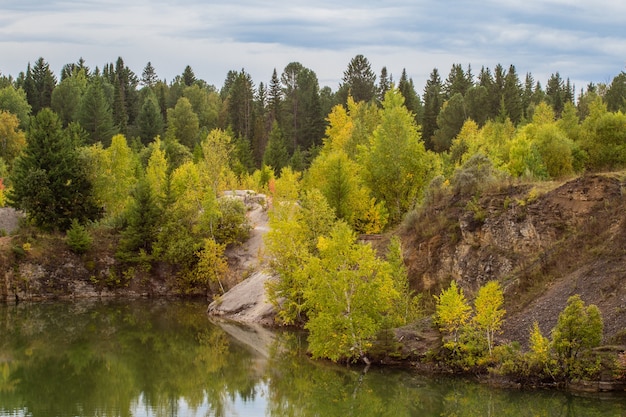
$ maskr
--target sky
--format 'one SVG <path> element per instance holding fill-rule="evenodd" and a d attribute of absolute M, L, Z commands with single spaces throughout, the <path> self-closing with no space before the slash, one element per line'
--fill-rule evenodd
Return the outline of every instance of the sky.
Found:
<path fill-rule="evenodd" d="M 626 2 L 615 0 L 524 0 L 489 0 L 475 1 L 453 0 L 345 0 L 341 1 L 321 0 L 107 0 L 0 0 L 0 74 L 16 76 L 42 56 L 57 76 L 65 64 L 75 62 L 82 57 L 91 69 L 123 58 L 125 64 L 139 76 L 150 61 L 159 78 L 169 82 L 189 64 L 197 77 L 220 89 L 229 70 L 246 70 L 256 84 L 269 82 L 274 69 L 280 74 L 289 62 L 298 62 L 316 73 L 321 87 L 328 86 L 336 90 L 351 59 L 358 54 L 365 55 L 377 77 L 384 66 L 396 81 L 405 68 L 420 95 L 433 69 L 437 68 L 442 78 L 446 78 L 453 64 L 460 64 L 477 75 L 482 67 L 514 66 L 522 81 L 528 72 L 545 87 L 548 77 L 556 72 L 573 83 L 578 91 L 589 83 L 608 83 L 626 67 Z"/>

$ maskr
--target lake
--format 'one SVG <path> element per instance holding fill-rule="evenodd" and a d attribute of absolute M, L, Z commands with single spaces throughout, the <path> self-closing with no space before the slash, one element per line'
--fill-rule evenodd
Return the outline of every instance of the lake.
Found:
<path fill-rule="evenodd" d="M 495 389 L 461 378 L 429 378 L 408 370 L 371 367 L 365 374 L 362 367 L 348 367 L 309 359 L 305 354 L 305 338 L 295 332 L 271 332 L 261 328 L 251 328 L 227 322 L 214 322 L 205 315 L 206 303 L 193 301 L 160 300 L 99 301 L 29 303 L 0 305 L 0 416 L 345 416 L 620 416 L 626 416 L 626 395 L 598 395 L 578 396 L 556 391 L 524 391 Z"/>

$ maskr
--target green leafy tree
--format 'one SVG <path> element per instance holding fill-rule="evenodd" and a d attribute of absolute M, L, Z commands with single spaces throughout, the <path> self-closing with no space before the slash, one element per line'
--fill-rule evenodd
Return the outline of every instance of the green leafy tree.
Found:
<path fill-rule="evenodd" d="M 168 124 L 166 132 L 166 138 L 173 140 L 175 139 L 190 149 L 194 148 L 198 141 L 199 127 L 199 123 L 198 116 L 196 115 L 190 102 L 187 98 L 181 97 L 177 102 L 175 108 L 167 110 L 167 118 Z"/>
<path fill-rule="evenodd" d="M 5 111 L 0 110 L 0 156 L 8 166 L 9 168 L 12 167 L 14 159 L 19 155 L 26 146 L 26 137 L 23 131 L 19 130 L 19 121 L 16 115 Z"/>
<path fill-rule="evenodd" d="M 191 85 L 193 86 L 187 87 L 183 90 L 183 97 L 187 98 L 192 106 L 194 112 L 198 117 L 199 127 L 208 131 L 212 130 L 218 127 L 219 114 L 222 107 L 222 100 L 213 86 L 204 88 L 197 84 Z"/>
<path fill-rule="evenodd" d="M 472 319 L 472 325 L 477 332 L 486 342 L 490 357 L 493 350 L 495 336 L 501 331 L 505 310 L 503 309 L 504 299 L 502 290 L 500 284 L 496 281 L 490 281 L 479 289 L 478 293 L 474 301 L 475 313 Z"/>
<path fill-rule="evenodd" d="M 306 319 L 304 292 L 307 282 L 306 276 L 302 272 L 302 267 L 306 262 L 312 249 L 311 240 L 314 240 L 304 222 L 301 208 L 297 205 L 295 200 L 285 200 L 275 201 L 269 219 L 270 229 L 265 236 L 264 240 L 270 259 L 269 263 L 271 268 L 278 276 L 277 280 L 269 281 L 266 285 L 269 300 L 276 306 L 278 313 L 278 320 L 284 324 L 295 324 L 302 325 Z"/>
<path fill-rule="evenodd" d="M 452 348 L 455 348 L 459 341 L 459 337 L 460 333 L 469 321 L 472 310 L 465 297 L 463 290 L 457 287 L 456 281 L 452 281 L 448 289 L 444 289 L 439 296 L 435 296 L 436 304 L 435 321 L 439 328 L 452 337 L 452 341 L 443 345 L 448 345 Z"/>
<path fill-rule="evenodd" d="M 528 364 L 530 374 L 542 376 L 546 374 L 550 374 L 552 366 L 551 362 L 551 351 L 550 340 L 542 334 L 537 321 L 534 321 L 529 337 L 529 346 L 530 350 L 526 355 L 526 360 Z"/>
<path fill-rule="evenodd" d="M 351 361 L 361 359 L 368 363 L 366 354 L 375 336 L 383 327 L 385 316 L 389 314 L 399 295 L 394 284 L 390 266 L 387 262 L 377 258 L 371 246 L 358 243 L 354 233 L 346 223 L 339 222 L 333 229 L 329 237 L 319 237 L 318 246 L 319 256 L 310 258 L 304 267 L 304 272 L 308 278 L 305 296 L 309 320 L 305 326 L 309 331 L 309 349 L 314 357 L 325 357 L 334 361 L 345 360 Z"/>
<path fill-rule="evenodd" d="M 58 86 L 54 90 L 52 94 L 51 107 L 59 116 L 64 126 L 66 126 L 73 121 L 77 120 L 82 98 L 87 88 L 87 77 L 84 70 L 72 74 L 64 78 Z"/>
<path fill-rule="evenodd" d="M 22 155 L 16 160 L 11 177 L 12 188 L 9 198 L 13 206 L 25 211 L 37 226 L 48 229 L 68 230 L 73 218 L 81 222 L 100 218 L 102 208 L 97 205 L 93 193 L 93 189 L 74 143 L 63 130 L 59 118 L 49 109 L 44 109 L 35 118 L 28 133 L 27 145 Z"/>
<path fill-rule="evenodd" d="M 152 144 L 153 145 L 146 169 L 145 178 L 150 189 L 151 197 L 160 209 L 164 209 L 167 200 L 169 180 L 168 175 L 168 161 L 165 153 L 161 146 L 161 142 L 159 138 Z"/>
<path fill-rule="evenodd" d="M 218 243 L 214 240 L 209 238 L 204 240 L 204 244 L 202 249 L 198 254 L 198 264 L 196 270 L 196 281 L 210 289 L 211 284 L 218 283 L 221 293 L 225 293 L 225 290 L 222 282 L 228 271 L 228 264 L 224 254 L 226 245 Z"/>
<path fill-rule="evenodd" d="M 13 114 L 19 118 L 19 125 L 22 130 L 27 129 L 30 119 L 31 107 L 27 101 L 26 94 L 22 88 L 16 88 L 10 85 L 0 89 L 0 109 Z"/>
<path fill-rule="evenodd" d="M 369 148 L 364 150 L 362 155 L 363 175 L 366 184 L 372 191 L 373 196 L 379 201 L 384 202 L 389 214 L 390 223 L 396 223 L 418 200 L 423 189 L 437 173 L 438 167 L 435 157 L 425 149 L 413 117 L 403 104 L 403 98 L 397 89 L 393 89 L 388 92 L 384 102 L 381 117 L 381 122 L 373 133 Z"/>
<path fill-rule="evenodd" d="M 106 217 L 115 221 L 126 210 L 131 198 L 131 193 L 137 182 L 137 172 L 139 165 L 137 157 L 128 145 L 126 139 L 123 135 L 116 135 L 112 138 L 111 145 L 106 149 L 102 149 L 100 144 L 94 145 L 86 150 L 87 158 L 92 166 L 91 175 L 95 195 L 104 207 Z"/>
<path fill-rule="evenodd" d="M 203 214 L 208 215 L 213 212 L 212 207 L 207 207 L 210 213 L 204 213 L 204 188 L 201 182 L 198 167 L 191 162 L 186 162 L 174 170 L 170 176 L 167 191 L 163 214 L 154 248 L 154 256 L 178 266 L 182 271 L 183 276 L 192 277 L 191 272 L 197 260 L 197 252 L 201 249 L 203 230 L 201 222 Z"/>
<path fill-rule="evenodd" d="M 566 307 L 559 315 L 557 323 L 552 332 L 552 348 L 555 354 L 560 375 L 567 379 L 592 375 L 594 371 L 594 363 L 590 352 L 593 348 L 599 346 L 602 340 L 603 328 L 603 321 L 598 307 L 594 305 L 586 306 L 578 294 L 568 298 Z"/>

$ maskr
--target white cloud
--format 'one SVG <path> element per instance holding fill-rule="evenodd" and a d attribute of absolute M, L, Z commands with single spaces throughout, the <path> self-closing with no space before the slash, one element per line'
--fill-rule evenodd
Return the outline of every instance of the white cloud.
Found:
<path fill-rule="evenodd" d="M 288 62 L 298 61 L 315 71 L 321 84 L 336 88 L 350 59 L 359 52 L 369 59 L 376 74 L 385 65 L 397 80 L 404 67 L 420 92 L 433 67 L 437 67 L 444 79 L 453 63 L 471 64 L 476 74 L 481 66 L 515 65 L 519 73 L 531 72 L 543 83 L 555 70 L 572 79 L 599 82 L 623 69 L 626 52 L 626 34 L 623 29 L 626 4 L 609 0 L 591 2 L 568 0 L 528 0 L 522 3 L 513 0 L 478 2 L 457 0 L 444 2 L 401 0 L 381 2 L 348 0 L 343 2 L 295 0 L 290 2 L 250 0 L 221 1 L 181 0 L 176 2 L 143 0 L 91 1 L 58 1 L 11 0 L 0 5 L 0 72 L 15 75 L 42 55 L 56 72 L 65 64 L 83 57 L 92 68 L 122 58 L 138 75 L 150 60 L 160 76 L 169 80 L 181 73 L 186 65 L 191 65 L 197 76 L 220 87 L 228 70 L 246 68 L 256 83 L 268 81 L 274 67 L 280 72 Z"/>

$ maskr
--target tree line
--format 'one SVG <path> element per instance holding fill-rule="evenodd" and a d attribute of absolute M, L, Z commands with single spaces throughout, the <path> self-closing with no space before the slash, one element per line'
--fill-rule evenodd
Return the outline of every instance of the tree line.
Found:
<path fill-rule="evenodd" d="M 401 325 L 415 317 L 416 297 L 411 293 L 397 241 L 384 259 L 357 241 L 359 235 L 380 233 L 399 223 L 405 215 L 445 191 L 467 199 L 480 193 L 488 183 L 508 179 L 538 180 L 560 178 L 586 171 L 626 167 L 626 73 L 622 72 L 608 85 L 589 85 L 574 101 L 574 88 L 556 72 L 543 89 L 528 73 L 522 85 L 513 67 L 482 68 L 476 79 L 470 70 L 455 64 L 445 82 L 434 69 L 421 97 L 404 70 L 397 85 L 384 67 L 378 80 L 365 56 L 358 55 L 350 61 L 337 92 L 320 86 L 314 72 L 298 63 L 289 63 L 279 77 L 275 70 L 268 85 L 255 85 L 245 70 L 229 72 L 220 90 L 196 78 L 190 66 L 170 83 L 160 80 L 149 63 L 139 77 L 120 60 L 92 71 L 83 60 L 63 67 L 59 83 L 43 57 L 16 78 L 0 78 L 0 200 L 25 211 L 36 227 L 68 233 L 68 242 L 74 251 L 88 251 L 89 231 L 98 226 L 112 230 L 118 237 L 116 257 L 129 267 L 123 275 L 130 280 L 136 267 L 147 270 L 157 261 L 172 264 L 182 289 L 201 288 L 211 295 L 223 291 L 222 279 L 227 268 L 223 255 L 226 246 L 246 239 L 245 206 L 221 195 L 225 190 L 239 188 L 264 192 L 272 198 L 271 230 L 267 244 L 274 269 L 281 278 L 267 288 L 279 311 L 279 321 L 308 327 L 313 354 L 338 360 L 365 358 L 374 338 L 388 327 Z"/>

